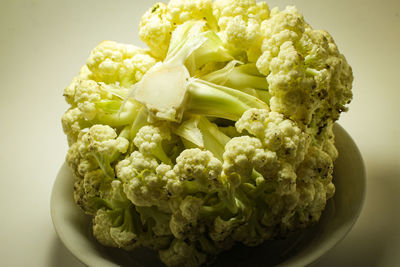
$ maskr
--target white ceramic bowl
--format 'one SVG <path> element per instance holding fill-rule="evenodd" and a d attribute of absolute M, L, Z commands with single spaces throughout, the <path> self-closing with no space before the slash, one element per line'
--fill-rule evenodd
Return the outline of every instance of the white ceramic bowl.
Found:
<path fill-rule="evenodd" d="M 360 153 L 356 145 L 347 132 L 336 123 L 334 130 L 336 137 L 336 145 L 339 151 L 339 157 L 336 162 L 334 173 L 334 181 L 336 188 L 336 194 L 328 203 L 318 224 L 300 233 L 280 241 L 270 241 L 256 248 L 235 247 L 231 250 L 222 254 L 213 265 L 218 266 L 305 266 L 315 261 L 342 240 L 351 229 L 358 217 L 364 201 L 366 181 L 364 164 Z M 145 249 L 139 249 L 130 253 L 117 249 L 103 247 L 96 242 L 91 233 L 90 218 L 83 213 L 75 204 L 73 200 L 73 176 L 65 162 L 57 176 L 53 189 L 51 199 L 51 215 L 56 232 L 64 244 L 82 263 L 92 266 L 162 266 L 155 252 Z"/>

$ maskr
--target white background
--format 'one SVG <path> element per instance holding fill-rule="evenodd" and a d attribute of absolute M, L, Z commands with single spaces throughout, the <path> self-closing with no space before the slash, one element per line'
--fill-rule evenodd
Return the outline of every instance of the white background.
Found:
<path fill-rule="evenodd" d="M 140 16 L 154 1 L 96 1 L 0 0 L 0 182 L 0 266 L 82 266 L 66 249 L 55 234 L 50 217 L 49 202 L 53 183 L 67 151 L 67 142 L 61 128 L 60 117 L 67 108 L 62 95 L 63 90 L 85 62 L 89 52 L 96 44 L 105 39 L 142 45 L 137 35 Z M 353 137 L 360 149 L 366 164 L 367 174 L 367 195 L 364 208 L 356 225 L 346 238 L 318 262 L 315 266 L 400 266 L 400 150 L 400 83 L 400 1 L 394 0 L 300 0 L 296 1 L 269 1 L 270 7 L 295 3 L 310 24 L 317 29 L 327 29 L 333 36 L 340 49 L 346 56 L 354 71 L 354 99 L 347 114 L 343 114 L 339 122 Z"/>

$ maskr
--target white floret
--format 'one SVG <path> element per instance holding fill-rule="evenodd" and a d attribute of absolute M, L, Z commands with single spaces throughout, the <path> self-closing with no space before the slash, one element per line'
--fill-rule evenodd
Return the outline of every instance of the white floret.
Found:
<path fill-rule="evenodd" d="M 113 224 L 110 217 L 107 213 L 105 209 L 99 209 L 96 214 L 96 215 L 93 220 L 93 234 L 96 239 L 103 245 L 113 247 L 118 247 L 117 243 L 114 240 L 111 235 L 110 230 L 112 228 Z"/>
<path fill-rule="evenodd" d="M 67 162 L 77 177 L 82 177 L 89 171 L 99 168 L 99 164 L 95 158 L 95 154 L 99 153 L 105 156 L 111 156 L 115 153 L 125 153 L 127 150 L 129 145 L 129 141 L 123 137 L 117 137 L 117 134 L 114 129 L 106 125 L 93 125 L 87 132 L 81 131 L 79 134 L 75 143 L 71 145 L 66 157 Z"/>
<path fill-rule="evenodd" d="M 96 82 L 92 80 L 77 80 L 74 85 L 74 102 L 77 106 L 82 112 L 86 120 L 92 120 L 97 116 L 98 110 L 95 103 L 101 100 L 108 100 L 112 99 L 112 94 L 103 89 L 101 85 Z"/>
<path fill-rule="evenodd" d="M 84 115 L 82 112 L 79 108 L 71 108 L 65 112 L 62 117 L 62 125 L 64 133 L 66 134 L 68 139 L 68 143 L 70 146 L 74 143 L 75 143 L 78 137 L 80 131 L 83 129 L 87 126 L 87 121 L 86 123 Z"/>
<path fill-rule="evenodd" d="M 147 53 L 144 49 L 128 44 L 123 44 L 112 41 L 103 41 L 92 51 L 87 61 L 87 65 L 91 72 L 90 78 L 98 82 L 103 82 L 108 84 L 113 83 L 117 83 L 122 86 L 127 87 L 139 81 L 145 72 L 153 66 L 157 61 Z"/>
<path fill-rule="evenodd" d="M 116 171 L 118 179 L 119 178 L 124 182 L 128 181 L 132 179 L 142 172 L 146 170 L 155 170 L 158 165 L 157 160 L 152 157 L 146 156 L 138 151 L 134 151 L 129 157 L 118 162 L 116 166 Z"/>
<path fill-rule="evenodd" d="M 176 176 L 181 180 L 192 181 L 196 181 L 200 187 L 198 189 L 204 191 L 213 190 L 219 187 L 221 183 L 220 177 L 222 170 L 222 163 L 216 158 L 213 155 L 210 151 L 204 151 L 197 148 L 184 150 L 176 159 L 176 164 L 173 169 Z"/>
<path fill-rule="evenodd" d="M 169 133 L 165 131 L 163 131 L 159 128 L 154 126 L 145 126 L 141 128 L 134 138 L 134 142 L 135 146 L 137 146 L 140 152 L 147 155 L 152 154 L 155 149 L 161 144 L 162 140 L 167 139 L 170 137 Z"/>
<path fill-rule="evenodd" d="M 233 138 L 227 143 L 225 147 L 225 151 L 223 155 L 224 162 L 223 166 L 225 175 L 229 176 L 233 174 L 239 174 L 244 181 L 250 177 L 252 172 L 254 163 L 253 160 L 262 157 L 263 152 L 262 145 L 259 139 L 248 136 L 242 136 Z"/>
<path fill-rule="evenodd" d="M 107 125 L 93 125 L 89 130 L 87 134 L 82 137 L 82 145 L 86 146 L 92 151 L 104 153 L 108 153 L 110 154 L 117 151 L 124 154 L 127 150 L 129 145 L 129 141 L 123 137 L 117 137 L 117 133 L 114 129 Z"/>
<path fill-rule="evenodd" d="M 290 6 L 282 11 L 276 8 L 272 10 L 270 18 L 263 21 L 261 25 L 261 33 L 263 40 L 261 48 L 262 52 L 256 63 L 257 67 L 261 73 L 267 76 L 271 96 L 270 105 L 271 109 L 293 119 L 301 124 L 311 126 L 316 131 L 323 126 L 328 119 L 337 120 L 341 111 L 346 110 L 345 106 L 352 99 L 351 86 L 353 78 L 351 68 L 343 56 L 339 52 L 333 39 L 326 31 L 314 30 L 305 22 L 303 17 L 295 7 Z"/>
<path fill-rule="evenodd" d="M 303 160 L 305 152 L 309 144 L 310 140 L 309 136 L 298 127 L 295 122 L 284 118 L 283 115 L 278 113 L 260 109 L 248 109 L 236 123 L 236 129 L 240 132 L 246 131 L 260 139 L 264 148 L 277 153 L 278 157 L 285 159 L 295 165 L 299 163 Z"/>
<path fill-rule="evenodd" d="M 117 177 L 123 181 L 123 189 L 128 199 L 137 206 L 144 207 L 157 206 L 163 209 L 167 209 L 168 190 L 166 188 L 168 177 L 166 174 L 171 170 L 171 166 L 164 164 L 159 164 L 155 158 L 144 155 L 138 151 L 134 151 L 129 157 L 119 162 L 116 166 Z"/>
<path fill-rule="evenodd" d="M 216 26 L 216 21 L 213 15 L 213 11 L 212 0 L 171 0 L 168 4 L 169 13 L 171 14 L 173 22 L 177 24 L 182 24 L 187 21 L 195 19 L 198 20 L 203 20 L 203 19 L 207 20 L 207 24 L 212 28 Z"/>
<path fill-rule="evenodd" d="M 171 36 L 174 27 L 171 14 L 170 14 L 166 4 L 162 3 L 157 3 L 152 6 L 141 18 L 139 30 L 139 36 L 141 40 L 149 46 L 151 52 L 154 56 L 158 58 L 163 59 L 167 53 Z"/>
<path fill-rule="evenodd" d="M 233 50 L 241 50 L 246 53 L 249 61 L 256 61 L 261 52 L 260 49 L 262 38 L 261 39 L 260 23 L 269 17 L 269 10 L 268 5 L 264 2 L 257 3 L 255 0 L 217 0 L 214 2 L 213 11 L 214 15 L 217 19 L 220 30 L 219 34 L 221 38 L 225 43 L 227 47 Z"/>
<path fill-rule="evenodd" d="M 122 231 L 120 227 L 114 227 L 110 228 L 110 235 L 119 248 L 122 248 L 129 251 L 134 249 L 139 246 L 140 246 L 140 243 L 138 243 L 137 238 L 138 238 L 136 234 L 130 231 L 123 230 Z"/>
<path fill-rule="evenodd" d="M 88 151 L 85 147 L 81 145 L 81 142 L 77 142 L 73 144 L 72 144 L 69 149 L 66 156 L 66 161 L 76 177 L 83 178 L 86 173 L 90 171 L 94 170 L 98 168 L 98 165 L 96 159 L 88 153 Z"/>

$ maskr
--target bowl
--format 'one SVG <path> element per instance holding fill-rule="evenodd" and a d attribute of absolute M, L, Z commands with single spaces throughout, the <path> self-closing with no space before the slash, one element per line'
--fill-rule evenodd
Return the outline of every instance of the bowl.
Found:
<path fill-rule="evenodd" d="M 336 187 L 336 192 L 333 198 L 329 200 L 318 224 L 299 232 L 293 234 L 284 240 L 268 241 L 257 247 L 250 248 L 238 245 L 228 251 L 221 254 L 212 265 L 216 266 L 306 266 L 315 261 L 340 242 L 352 228 L 358 217 L 362 208 L 365 196 L 366 178 L 364 164 L 360 153 L 356 145 L 348 133 L 339 125 L 335 123 L 334 128 L 336 146 L 339 152 L 339 156 L 335 164 L 333 181 Z M 109 248 L 100 245 L 94 238 L 91 231 L 91 219 L 76 206 L 73 200 L 73 187 L 74 177 L 65 162 L 60 169 L 54 184 L 51 199 L 51 215 L 56 232 L 63 243 L 78 260 L 89 266 L 164 266 L 158 259 L 157 253 L 148 249 L 138 249 L 132 252 L 126 252 L 121 249 Z"/>

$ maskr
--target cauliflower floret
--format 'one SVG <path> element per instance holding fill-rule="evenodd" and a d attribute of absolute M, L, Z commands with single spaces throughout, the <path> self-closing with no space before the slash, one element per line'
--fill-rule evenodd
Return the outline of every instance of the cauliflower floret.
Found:
<path fill-rule="evenodd" d="M 194 245 L 186 243 L 184 240 L 175 239 L 171 244 L 169 248 L 165 250 L 160 250 L 159 255 L 161 259 L 167 266 L 174 267 L 182 266 L 193 267 L 199 266 L 206 262 L 207 256 L 196 249 Z"/>
<path fill-rule="evenodd" d="M 204 151 L 197 148 L 184 150 L 176 159 L 176 164 L 172 170 L 178 179 L 178 181 L 175 180 L 173 184 L 179 183 L 181 186 L 186 187 L 187 190 L 195 192 L 197 191 L 206 192 L 211 192 L 219 189 L 222 184 L 220 177 L 222 170 L 222 163 L 209 151 Z"/>
<path fill-rule="evenodd" d="M 233 234 L 240 225 L 244 223 L 244 219 L 235 217 L 225 220 L 218 216 L 215 219 L 211 227 L 209 235 L 211 239 L 215 242 L 218 247 L 224 250 L 230 249 L 233 246 L 235 241 L 244 240 L 244 238 L 237 238 L 238 234 L 234 235 Z"/>
<path fill-rule="evenodd" d="M 321 214 L 325 206 L 327 200 L 333 196 L 336 188 L 332 182 L 333 166 L 333 159 L 326 152 L 315 146 L 309 147 L 309 149 L 305 159 L 299 167 L 297 172 L 298 178 L 298 190 L 300 193 L 299 199 L 300 199 L 298 206 L 302 223 L 306 220 L 308 221 L 312 216 L 312 221 L 314 222 L 318 221 Z M 308 214 L 311 216 L 306 216 Z"/>
<path fill-rule="evenodd" d="M 209 27 L 215 30 L 217 26 L 215 17 L 213 15 L 213 11 L 212 0 L 171 0 L 168 4 L 168 9 L 172 17 L 173 22 L 176 24 L 182 24 L 187 21 L 192 19 L 201 20 L 205 19 Z"/>
<path fill-rule="evenodd" d="M 162 59 L 166 56 L 169 46 L 170 39 L 175 26 L 172 21 L 172 16 L 169 11 L 166 4 L 162 3 L 157 3 L 152 6 L 141 18 L 139 30 L 139 36 L 142 41 L 148 45 L 152 54 L 157 58 Z"/>
<path fill-rule="evenodd" d="M 66 160 L 68 164 L 73 171 L 76 177 L 81 177 L 82 179 L 86 172 L 96 169 L 100 167 L 109 177 L 114 177 L 114 172 L 110 164 L 117 159 L 120 153 L 125 153 L 127 150 L 129 145 L 129 141 L 123 137 L 118 137 L 116 131 L 112 128 L 106 125 L 94 125 L 86 132 L 81 131 L 76 142 L 71 146 L 67 154 Z"/>
<path fill-rule="evenodd" d="M 314 30 L 305 22 L 303 17 L 295 7 L 288 7 L 281 12 L 276 8 L 272 10 L 270 18 L 262 22 L 261 33 L 264 39 L 261 48 L 263 52 L 257 61 L 257 67 L 262 74 L 267 75 L 267 80 L 269 84 L 269 91 L 272 97 L 270 101 L 271 110 L 281 113 L 304 125 L 312 125 L 314 130 L 325 127 L 324 123 L 329 119 L 336 120 L 341 112 L 346 109 L 345 105 L 349 103 L 352 97 L 351 88 L 353 78 L 351 68 L 343 56 L 339 52 L 332 38 L 326 31 Z"/>
<path fill-rule="evenodd" d="M 280 12 L 277 8 L 271 10 L 270 18 L 262 22 L 261 27 L 261 33 L 263 38 L 262 49 L 263 53 L 257 61 L 257 66 L 260 72 L 267 76 L 270 72 L 270 66 L 271 60 L 279 54 L 280 46 L 286 42 L 294 42 L 300 39 L 304 31 L 304 27 L 309 27 L 304 21 L 303 16 L 293 7 L 287 7 L 284 11 Z"/>
<path fill-rule="evenodd" d="M 195 197 L 191 196 L 187 196 L 180 204 L 179 208 L 183 217 L 189 221 L 191 222 L 195 222 L 197 220 L 200 209 L 203 204 L 204 201 L 200 198 Z"/>
<path fill-rule="evenodd" d="M 224 161 L 223 165 L 224 173 L 229 179 L 232 184 L 236 186 L 242 182 L 246 182 L 251 177 L 253 169 L 255 165 L 259 167 L 262 165 L 264 166 L 268 164 L 274 164 L 273 154 L 266 153 L 262 147 L 261 141 L 256 138 L 248 136 L 242 136 L 233 138 L 226 144 L 225 149 L 223 156 Z M 234 178 L 240 178 L 237 180 Z"/>
<path fill-rule="evenodd" d="M 151 125 L 147 125 L 140 128 L 133 141 L 138 150 L 145 155 L 152 155 L 166 164 L 171 164 L 171 160 L 166 153 L 163 147 L 162 142 L 165 140 L 171 140 L 171 135 L 170 130 L 167 126 L 165 127 L 159 127 Z"/>
<path fill-rule="evenodd" d="M 283 115 L 276 112 L 270 112 L 266 110 L 258 109 L 248 109 L 235 124 L 236 127 L 239 132 L 243 132 L 244 130 L 260 139 L 263 144 L 263 147 L 271 151 L 276 152 L 278 157 L 286 160 L 295 166 L 301 162 L 304 158 L 304 155 L 310 142 L 309 136 L 298 127 L 295 122 L 284 118 Z"/>
<path fill-rule="evenodd" d="M 123 100 L 129 92 L 128 87 L 137 82 L 148 69 L 155 64 L 155 59 L 151 58 L 144 50 L 133 46 L 121 44 L 109 41 L 104 41 L 95 48 L 91 53 L 86 65 L 81 68 L 78 76 L 73 79 L 69 85 L 64 91 L 64 96 L 66 100 L 71 106 L 70 110 L 64 115 L 62 121 L 64 130 L 68 136 L 70 145 L 75 142 L 79 131 L 94 124 L 106 124 L 117 127 L 126 125 L 132 123 L 139 108 L 137 103 L 131 99 L 123 103 Z"/>
<path fill-rule="evenodd" d="M 106 246 L 112 247 L 116 247 L 118 246 L 111 236 L 110 231 L 113 225 L 113 219 L 105 209 L 99 209 L 96 214 L 96 215 L 93 220 L 93 234 L 100 243 Z"/>
<path fill-rule="evenodd" d="M 159 165 L 156 159 L 150 156 L 146 156 L 138 151 L 134 151 L 130 156 L 122 160 L 116 165 L 116 169 L 117 177 L 121 179 L 123 182 L 127 182 L 138 175 L 146 170 L 155 170 Z"/>
<path fill-rule="evenodd" d="M 334 139 L 335 137 L 333 131 L 333 123 L 331 122 L 326 125 L 326 126 L 322 132 L 315 138 L 314 139 L 314 145 L 318 146 L 319 147 L 326 153 L 330 156 L 333 161 L 337 159 L 338 155 L 338 151 L 335 146 L 335 142 Z"/>
<path fill-rule="evenodd" d="M 285 198 L 289 199 L 292 194 L 296 195 L 296 182 L 297 176 L 295 172 L 295 168 L 290 164 L 286 162 L 281 162 L 280 169 L 275 177 L 271 178 L 277 182 L 277 184 L 274 192 L 281 197 L 285 195 Z M 291 206 L 292 205 L 286 204 L 286 206 L 290 208 Z M 293 205 L 296 201 L 293 201 Z"/>
<path fill-rule="evenodd" d="M 200 213 L 200 211 L 204 201 L 202 199 L 195 197 L 189 195 L 179 202 L 179 206 L 174 212 L 169 223 L 170 229 L 173 235 L 177 238 L 182 240 L 187 239 L 193 241 L 197 240 L 200 236 L 205 230 L 205 225 L 198 221 Z"/>
<path fill-rule="evenodd" d="M 117 177 L 121 179 L 123 182 L 124 191 L 128 199 L 135 205 L 139 207 L 148 207 L 155 206 L 159 207 L 163 210 L 168 210 L 168 205 L 167 201 L 169 197 L 166 187 L 168 180 L 166 173 L 171 170 L 171 166 L 164 164 L 158 164 L 157 160 L 150 156 L 146 156 L 135 150 L 129 157 L 119 162 L 116 166 Z"/>
<path fill-rule="evenodd" d="M 124 102 L 124 98 L 128 93 L 128 89 L 114 85 L 108 85 L 101 82 L 97 82 L 93 80 L 85 80 L 77 79 L 72 81 L 69 87 L 74 89 L 69 89 L 68 96 L 69 99 L 73 99 L 73 107 L 78 108 L 81 112 L 80 116 L 84 118 L 85 122 L 82 126 L 89 126 L 95 124 L 105 124 L 117 127 L 126 125 L 132 123 L 134 120 L 140 107 L 138 103 L 132 99 L 130 99 Z"/>
<path fill-rule="evenodd" d="M 71 145 L 67 153 L 66 157 L 66 161 L 73 173 L 75 177 L 83 179 L 85 173 L 89 172 L 98 168 L 99 168 L 98 162 L 96 160 L 94 156 L 89 153 L 87 149 L 84 148 L 81 144 L 80 138 L 84 133 L 81 132 L 78 137 L 78 141 Z"/>
<path fill-rule="evenodd" d="M 164 59 L 168 51 L 171 37 L 173 32 L 177 26 L 191 20 L 206 20 L 208 28 L 216 29 L 217 27 L 216 19 L 213 15 L 212 4 L 212 0 L 173 0 L 168 3 L 168 5 L 161 3 L 157 3 L 144 14 L 141 19 L 139 31 L 139 36 L 143 42 L 147 44 L 150 49 L 150 53 L 160 60 Z"/>
<path fill-rule="evenodd" d="M 75 99 L 74 101 L 75 95 L 75 90 L 78 84 L 79 85 L 81 80 L 87 80 L 91 79 L 89 78 L 91 73 L 86 64 L 83 66 L 82 66 L 77 77 L 74 77 L 70 84 L 64 89 L 64 93 L 63 95 L 65 98 L 66 102 L 73 106 L 75 106 Z"/>
<path fill-rule="evenodd" d="M 226 46 L 233 51 L 238 50 L 247 54 L 247 59 L 251 62 L 255 62 L 261 53 L 260 49 L 262 38 L 260 28 L 261 22 L 269 17 L 269 6 L 264 2 L 257 2 L 254 0 L 216 0 L 214 3 L 214 15 L 217 19 L 220 30 L 219 34 L 221 38 L 225 43 Z"/>
<path fill-rule="evenodd" d="M 82 141 L 81 145 L 84 149 L 88 148 L 89 151 L 93 153 L 103 153 L 108 155 L 112 155 L 115 152 L 125 153 L 127 150 L 129 145 L 129 141 L 123 137 L 119 137 L 114 129 L 107 125 L 94 125 L 89 129 L 88 133 L 83 135 L 81 141 Z"/>
<path fill-rule="evenodd" d="M 67 135 L 68 142 L 69 146 L 71 146 L 77 141 L 80 131 L 90 125 L 88 121 L 86 121 L 83 112 L 78 108 L 70 108 L 63 114 L 62 119 L 62 125 L 64 133 Z"/>
<path fill-rule="evenodd" d="M 92 171 L 86 172 L 83 179 L 76 179 L 74 186 L 74 199 L 76 204 L 83 209 L 86 213 L 91 215 L 95 215 L 97 208 L 93 199 L 96 198 L 106 198 L 110 196 L 111 192 L 111 185 L 112 179 L 105 175 L 101 169 L 97 169 Z"/>
<path fill-rule="evenodd" d="M 75 87 L 74 102 L 77 106 L 82 112 L 86 120 L 93 120 L 96 116 L 98 112 L 98 108 L 96 106 L 96 102 L 100 102 L 102 100 L 112 100 L 112 94 L 103 89 L 101 85 L 96 82 L 92 80 L 79 80 L 75 82 L 74 87 Z"/>
<path fill-rule="evenodd" d="M 243 211 L 239 213 L 234 217 L 230 218 L 227 220 L 222 219 L 219 217 L 215 218 L 212 227 L 210 231 L 210 236 L 216 243 L 217 247 L 223 250 L 229 249 L 233 245 L 235 241 L 240 242 L 248 246 L 255 246 L 261 244 L 265 240 L 271 237 L 271 233 L 257 221 L 257 218 L 263 210 L 263 208 L 254 209 L 254 207 L 249 206 L 245 207 L 249 211 Z"/>
<path fill-rule="evenodd" d="M 99 200 L 100 204 L 106 203 L 105 207 L 98 209 L 93 220 L 93 233 L 96 238 L 101 244 L 109 246 L 122 248 L 126 250 L 132 250 L 140 245 L 138 233 L 139 229 L 134 229 L 134 222 L 136 214 L 132 205 L 123 193 L 122 188 L 122 183 L 118 180 L 111 181 L 111 187 L 110 194 L 103 199 Z"/>
<path fill-rule="evenodd" d="M 306 154 L 304 159 L 295 171 L 289 164 L 284 172 L 286 176 L 291 178 L 287 179 L 286 185 L 280 181 L 282 185 L 279 190 L 263 196 L 263 199 L 267 207 L 268 212 L 262 217 L 261 222 L 264 226 L 272 228 L 274 235 L 286 235 L 288 231 L 291 231 L 300 227 L 306 227 L 318 221 L 326 205 L 328 199 L 334 196 L 335 188 L 332 182 L 333 164 L 332 158 L 320 148 L 316 146 L 310 146 Z M 279 225 L 279 230 L 275 228 Z"/>
<path fill-rule="evenodd" d="M 90 76 L 94 81 L 108 83 L 106 84 L 117 83 L 123 87 L 128 87 L 140 80 L 144 73 L 152 67 L 157 62 L 154 58 L 150 56 L 146 50 L 132 45 L 119 43 L 112 41 L 103 41 L 91 52 L 86 64 L 92 73 Z"/>
<path fill-rule="evenodd" d="M 129 228 L 128 224 L 131 224 L 129 212 L 122 212 L 122 214 L 119 212 L 115 212 L 108 210 L 102 208 L 98 210 L 93 220 L 93 234 L 100 243 L 106 246 L 122 248 L 126 250 L 131 250 L 139 246 L 136 234 Z M 117 216 L 123 216 L 126 221 L 124 222 L 126 225 L 122 224 L 121 226 L 116 227 L 114 222 L 118 219 Z"/>

